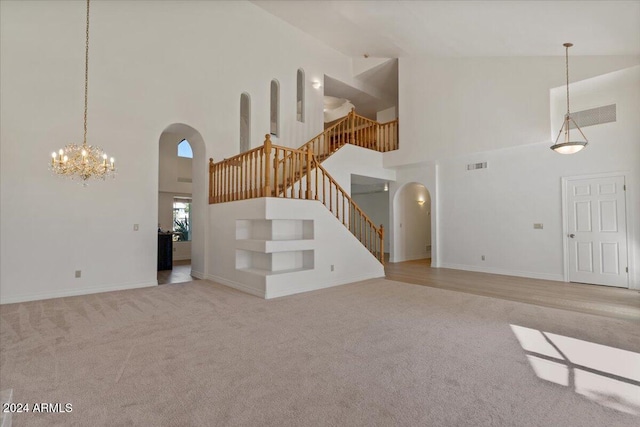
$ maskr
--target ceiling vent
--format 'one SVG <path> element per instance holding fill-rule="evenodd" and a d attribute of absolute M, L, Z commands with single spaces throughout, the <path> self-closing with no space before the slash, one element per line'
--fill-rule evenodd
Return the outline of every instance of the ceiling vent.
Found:
<path fill-rule="evenodd" d="M 571 112 L 571 117 L 580 128 L 606 123 L 615 122 L 616 120 L 616 104 L 613 104 L 604 106 L 572 113 Z M 572 129 L 576 128 L 575 124 L 570 121 L 570 128 Z"/>
<path fill-rule="evenodd" d="M 475 163 L 467 164 L 466 168 L 469 172 L 469 170 L 483 169 L 487 168 L 487 162 L 482 162 L 480 163 Z"/>

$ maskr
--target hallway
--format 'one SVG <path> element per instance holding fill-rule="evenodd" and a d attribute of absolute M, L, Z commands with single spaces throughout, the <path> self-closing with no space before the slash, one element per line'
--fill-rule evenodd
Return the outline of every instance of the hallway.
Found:
<path fill-rule="evenodd" d="M 173 270 L 162 270 L 157 272 L 158 285 L 169 284 L 183 283 L 198 280 L 200 280 L 190 275 L 191 271 L 191 260 L 184 260 L 182 261 L 173 261 Z"/>

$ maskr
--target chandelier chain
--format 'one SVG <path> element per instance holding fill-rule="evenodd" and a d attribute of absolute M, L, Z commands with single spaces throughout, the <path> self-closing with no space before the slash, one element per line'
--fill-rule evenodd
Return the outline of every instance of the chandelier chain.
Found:
<path fill-rule="evenodd" d="M 88 100 L 88 75 L 89 53 L 89 8 L 90 0 L 87 0 L 86 17 L 86 32 L 85 55 L 85 75 L 84 98 L 84 129 L 83 146 L 87 146 L 87 134 Z"/>
<path fill-rule="evenodd" d="M 89 71 L 89 42 L 90 20 L 90 0 L 86 0 L 86 21 L 85 44 L 85 65 L 84 88 L 84 132 L 82 145 L 72 143 L 68 144 L 63 148 L 57 151 L 52 153 L 50 168 L 56 174 L 67 177 L 71 179 L 80 179 L 86 187 L 89 179 L 106 179 L 106 177 L 115 177 L 116 172 L 115 161 L 114 157 L 109 157 L 100 147 L 87 144 L 88 116 L 88 93 Z"/>

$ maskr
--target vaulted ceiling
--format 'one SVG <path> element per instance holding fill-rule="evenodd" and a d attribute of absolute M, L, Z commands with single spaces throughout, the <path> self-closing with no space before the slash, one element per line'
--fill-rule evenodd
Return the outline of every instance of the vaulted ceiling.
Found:
<path fill-rule="evenodd" d="M 348 1 L 300 0 L 292 1 L 258 0 L 253 3 L 294 26 L 299 28 L 337 50 L 351 57 L 361 57 L 365 54 L 375 57 L 396 57 L 420 55 L 455 56 L 459 57 L 478 56 L 547 56 L 564 55 L 563 42 L 572 42 L 575 46 L 570 53 L 574 55 L 640 55 L 640 1 L 543 1 L 539 0 L 517 1 L 386 1 L 382 0 L 364 1 Z"/>

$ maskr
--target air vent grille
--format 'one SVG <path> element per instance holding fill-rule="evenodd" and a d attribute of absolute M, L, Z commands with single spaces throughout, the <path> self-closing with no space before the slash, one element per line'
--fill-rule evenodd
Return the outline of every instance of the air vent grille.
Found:
<path fill-rule="evenodd" d="M 600 124 L 612 122 L 616 122 L 616 104 L 609 105 L 572 113 L 571 112 L 571 117 L 580 128 Z M 574 129 L 576 125 L 572 122 L 570 122 L 570 128 Z"/>
<path fill-rule="evenodd" d="M 487 168 L 487 162 L 482 162 L 478 163 L 474 163 L 468 164 L 467 163 L 466 170 L 471 171 L 469 170 L 483 169 Z"/>
<path fill-rule="evenodd" d="M 178 177 L 177 180 L 178 182 L 187 183 L 192 183 L 192 178 Z"/>

